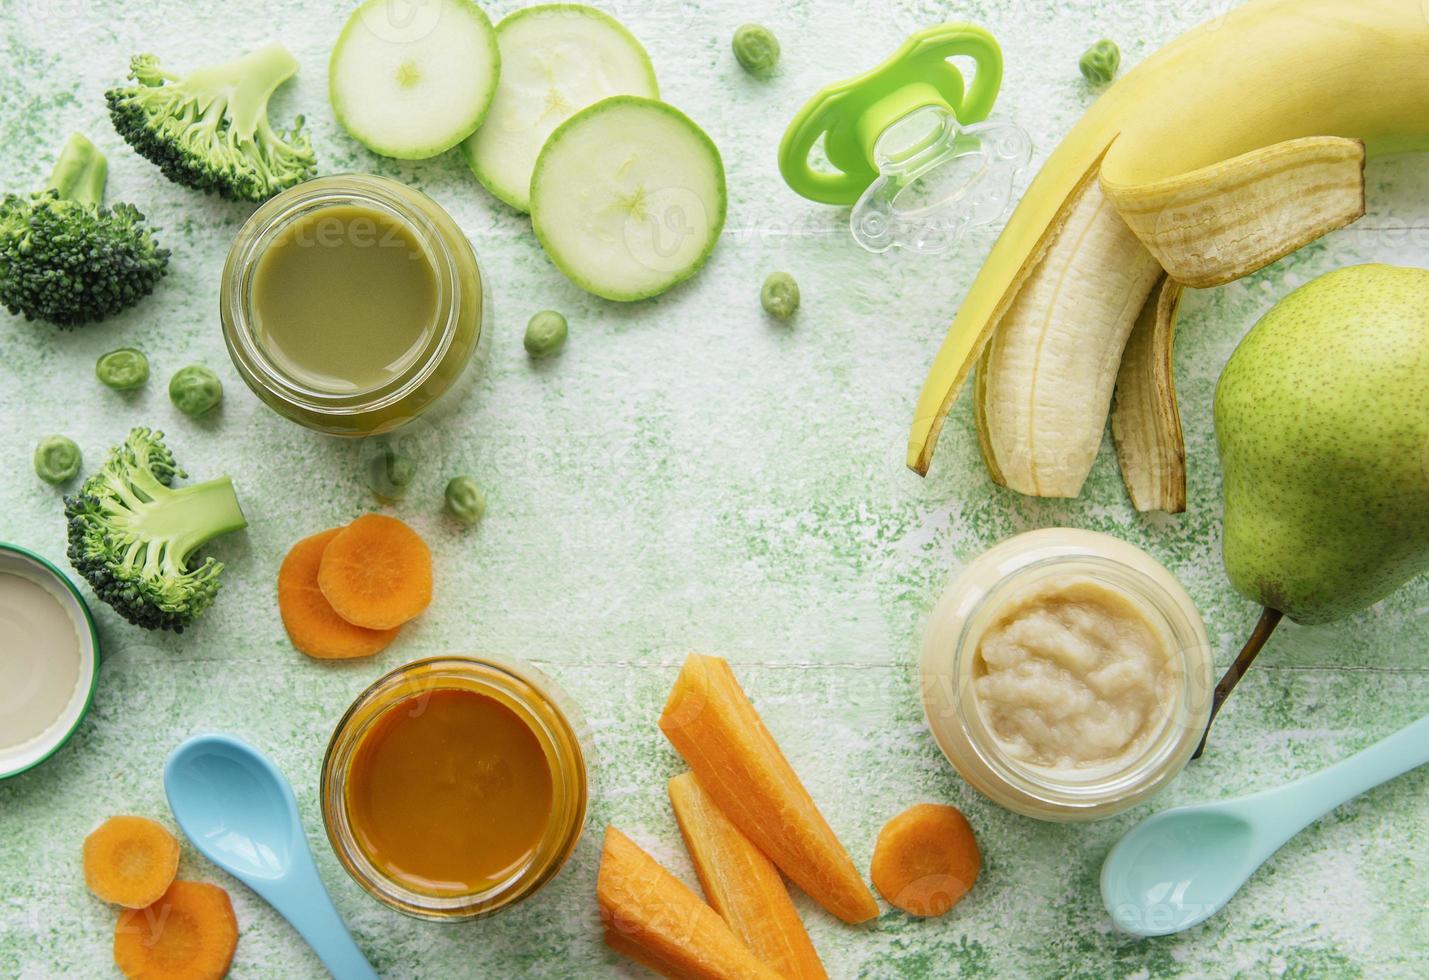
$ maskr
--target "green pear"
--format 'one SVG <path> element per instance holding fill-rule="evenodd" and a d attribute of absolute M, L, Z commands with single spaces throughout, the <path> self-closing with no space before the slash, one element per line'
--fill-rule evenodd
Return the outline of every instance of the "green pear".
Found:
<path fill-rule="evenodd" d="M 1429 271 L 1365 264 L 1324 275 L 1286 296 L 1253 327 L 1229 360 L 1215 393 L 1215 426 L 1225 477 L 1224 563 L 1231 582 L 1245 596 L 1300 623 L 1323 623 L 1350 615 L 1382 599 L 1412 577 L 1429 570 Z"/>

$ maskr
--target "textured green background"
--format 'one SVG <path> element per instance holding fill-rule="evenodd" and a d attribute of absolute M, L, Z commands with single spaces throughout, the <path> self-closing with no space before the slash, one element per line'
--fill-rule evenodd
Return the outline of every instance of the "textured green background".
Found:
<path fill-rule="evenodd" d="M 181 637 L 144 635 L 98 609 L 106 657 L 92 713 L 69 745 L 42 768 L 0 785 L 0 976 L 107 976 L 114 913 L 85 892 L 77 859 L 83 834 L 112 812 L 168 817 L 159 775 L 166 753 L 196 731 L 232 731 L 267 751 L 291 776 L 323 876 L 363 948 L 386 976 L 580 976 L 629 971 L 601 946 L 592 897 L 600 828 L 613 821 L 691 881 L 663 787 L 680 766 L 653 723 L 680 659 L 691 648 L 727 656 L 860 867 L 885 819 L 916 799 L 953 802 L 966 810 L 985 850 L 983 878 L 946 919 L 918 922 L 895 912 L 851 930 L 798 898 L 815 941 L 835 977 L 947 976 L 1414 975 L 1429 956 L 1429 772 L 1414 773 L 1347 805 L 1290 843 L 1219 917 L 1181 936 L 1147 942 L 1115 934 L 1099 902 L 1095 876 L 1110 844 L 1139 818 L 1162 807 L 1268 787 L 1347 755 L 1412 720 L 1429 706 L 1429 584 L 1418 582 L 1353 620 L 1326 628 L 1284 628 L 1223 715 L 1212 750 L 1154 803 L 1090 827 L 1041 823 L 1006 813 L 977 796 L 948 768 L 921 724 L 912 669 L 924 620 L 951 570 L 1014 531 L 1063 524 L 1113 531 L 1148 548 L 1182 578 L 1206 617 L 1219 662 L 1227 662 L 1257 614 L 1224 583 L 1219 566 L 1219 475 L 1209 411 L 1215 378 L 1239 337 L 1278 296 L 1321 271 L 1370 258 L 1429 266 L 1429 181 L 1421 156 L 1372 164 L 1367 218 L 1244 283 L 1187 295 L 1176 357 L 1190 461 L 1189 513 L 1138 518 L 1127 503 L 1108 447 L 1079 502 L 1025 500 L 991 485 L 979 461 L 966 397 L 954 409 L 928 480 L 902 467 L 906 428 L 925 369 L 993 236 L 984 229 L 946 256 L 866 255 L 846 235 L 843 212 L 802 201 L 783 186 L 773 160 L 782 125 L 818 86 L 869 67 L 915 29 L 956 16 L 984 23 L 1003 41 L 1008 69 L 999 110 L 1032 132 L 1040 161 L 1094 97 L 1075 70 L 1084 45 L 1108 34 L 1132 64 L 1229 2 L 880 2 L 619 3 L 609 6 L 650 49 L 666 97 L 699 120 L 722 149 L 729 177 L 729 224 L 711 263 L 692 284 L 633 308 L 596 301 L 567 284 L 543 257 L 524 219 L 489 199 L 454 154 L 415 165 L 375 159 L 336 129 L 324 95 L 326 54 L 351 4 L 329 0 L 17 3 L 0 1 L 0 170 L 6 190 L 39 185 L 63 136 L 81 128 L 111 155 L 110 195 L 139 203 L 174 253 L 171 273 L 155 296 L 117 320 L 70 334 L 0 315 L 0 415 L 11 464 L 0 468 L 0 537 L 63 558 L 59 494 L 32 477 L 27 454 L 40 435 L 62 430 L 80 442 L 91 465 L 134 423 L 165 428 L 180 460 L 197 478 L 231 472 L 252 525 L 212 549 L 229 565 L 225 594 L 197 628 Z M 340 667 L 313 663 L 289 647 L 274 608 L 273 575 L 288 544 L 373 507 L 357 475 L 357 446 L 323 439 L 276 418 L 249 394 L 225 357 L 216 314 L 219 271 L 228 242 L 249 211 L 173 187 L 118 142 L 104 116 L 101 91 L 123 75 L 129 53 L 151 49 L 178 68 L 219 59 L 278 36 L 304 65 L 277 103 L 279 119 L 306 112 L 323 172 L 374 171 L 412 182 L 449 208 L 474 241 L 494 288 L 495 338 L 487 374 L 458 417 L 436 432 L 418 487 L 396 512 L 421 530 L 436 551 L 437 591 L 432 610 L 375 660 Z M 540 663 L 584 705 L 598 753 L 591 829 L 565 873 L 534 900 L 487 921 L 444 928 L 405 919 L 372 901 L 340 870 L 322 836 L 315 792 L 321 751 L 340 712 L 373 678 L 410 658 L 456 650 L 499 651 Z M 235 976 L 320 976 L 320 964 L 269 907 L 186 848 L 181 873 L 229 887 L 241 927 Z M 214 366 L 228 386 L 222 413 L 198 423 L 178 415 L 163 393 L 168 374 L 191 360 Z M 782 73 L 766 83 L 744 77 L 727 49 L 735 25 L 764 20 L 784 39 Z M 441 484 L 455 471 L 470 471 L 489 488 L 490 510 L 480 530 L 461 534 L 438 515 Z M 104 390 L 90 374 L 99 353 L 126 344 L 148 351 L 156 378 L 133 397 Z M 519 345 L 526 317 L 547 306 L 569 314 L 572 340 L 560 359 L 533 369 Z M 790 329 L 772 325 L 758 310 L 758 283 L 776 267 L 799 277 L 805 305 Z"/>

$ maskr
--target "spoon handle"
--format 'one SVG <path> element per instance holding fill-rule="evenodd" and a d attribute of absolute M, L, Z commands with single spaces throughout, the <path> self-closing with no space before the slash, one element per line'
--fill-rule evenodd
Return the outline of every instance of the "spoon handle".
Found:
<path fill-rule="evenodd" d="M 319 957 L 336 980 L 378 980 L 378 975 L 354 941 L 321 882 L 307 850 L 303 847 L 302 854 L 296 857 L 293 870 L 281 886 L 281 905 L 280 909 Z M 278 894 L 269 899 L 278 908 Z"/>
<path fill-rule="evenodd" d="M 1429 716 L 1425 716 L 1396 733 L 1353 755 L 1321 771 L 1264 794 L 1263 799 L 1274 798 L 1277 812 L 1281 813 L 1285 839 L 1336 807 L 1385 782 L 1429 762 Z"/>

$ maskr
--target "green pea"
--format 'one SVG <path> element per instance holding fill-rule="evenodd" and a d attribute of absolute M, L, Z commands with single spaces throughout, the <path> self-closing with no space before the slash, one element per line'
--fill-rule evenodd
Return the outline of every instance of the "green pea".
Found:
<path fill-rule="evenodd" d="M 74 441 L 63 435 L 50 435 L 41 440 L 35 451 L 33 461 L 35 473 L 41 480 L 53 485 L 59 485 L 69 481 L 78 474 L 81 464 L 81 451 Z"/>
<path fill-rule="evenodd" d="M 213 371 L 202 365 L 190 365 L 181 369 L 172 376 L 169 385 L 169 394 L 172 402 L 179 410 L 192 417 L 198 417 L 213 409 L 222 401 L 222 383 Z"/>
<path fill-rule="evenodd" d="M 380 500 L 395 501 L 402 499 L 416 476 L 418 468 L 417 461 L 383 438 L 370 442 L 367 451 L 366 470 L 368 487 Z"/>
<path fill-rule="evenodd" d="M 533 358 L 545 358 L 553 355 L 562 349 L 567 339 L 568 329 L 566 318 L 558 312 L 547 310 L 536 313 L 528 322 L 523 343 L 528 354 Z"/>
<path fill-rule="evenodd" d="M 1093 44 L 1081 57 L 1079 66 L 1081 73 L 1088 82 L 1094 85 L 1103 85 L 1111 81 L 1118 69 L 1120 60 L 1120 52 L 1117 43 L 1107 39 L 1102 39 Z"/>
<path fill-rule="evenodd" d="M 114 390 L 130 390 L 141 386 L 147 381 L 149 374 L 149 365 L 146 356 L 139 350 L 132 348 L 121 348 L 102 355 L 97 361 L 95 372 L 101 383 Z"/>
<path fill-rule="evenodd" d="M 735 57 L 743 69 L 752 74 L 763 74 L 769 72 L 778 62 L 780 55 L 780 46 L 778 40 L 768 28 L 755 24 L 744 24 L 737 29 L 733 37 L 732 46 Z"/>
<path fill-rule="evenodd" d="M 467 526 L 474 525 L 482 519 L 486 506 L 485 495 L 477 483 L 469 476 L 457 476 L 450 480 L 445 489 L 445 506 L 447 511 L 454 519 Z"/>
<path fill-rule="evenodd" d="M 788 272 L 776 272 L 770 274 L 764 282 L 760 292 L 761 305 L 767 313 L 782 321 L 787 320 L 794 315 L 800 304 L 800 295 L 797 283 Z"/>

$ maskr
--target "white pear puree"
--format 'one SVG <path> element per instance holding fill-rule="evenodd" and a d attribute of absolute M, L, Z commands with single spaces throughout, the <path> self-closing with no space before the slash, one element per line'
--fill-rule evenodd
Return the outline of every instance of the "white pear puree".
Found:
<path fill-rule="evenodd" d="M 972 669 L 973 692 L 985 722 L 1008 756 L 1027 764 L 1055 768 L 1105 766 L 1135 756 L 1161 728 L 1183 683 L 1172 641 L 1125 592 L 1078 573 L 1048 576 L 1010 593 L 991 613 L 991 622 L 978 641 Z"/>
<path fill-rule="evenodd" d="M 44 583 L 13 571 L 0 569 L 0 750 L 15 748 L 39 738 L 62 717 L 80 683 L 81 639 L 75 622 L 55 594 Z"/>
<path fill-rule="evenodd" d="M 1193 601 L 1171 572 L 1143 550 L 1108 535 L 1080 529 L 1048 528 L 1017 534 L 973 558 L 956 572 L 927 622 L 920 667 L 923 708 L 932 735 L 951 763 L 970 785 L 1003 807 L 1043 820 L 1091 821 L 1126 809 L 1158 792 L 1184 767 L 1198 743 L 1209 713 L 1214 680 L 1209 641 Z"/>

